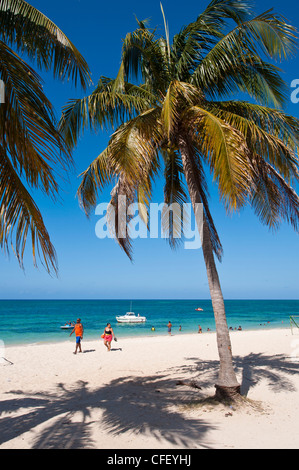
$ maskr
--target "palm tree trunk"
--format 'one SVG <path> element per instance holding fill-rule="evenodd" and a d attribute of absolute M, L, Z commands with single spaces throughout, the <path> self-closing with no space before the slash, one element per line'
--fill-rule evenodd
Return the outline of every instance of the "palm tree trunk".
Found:
<path fill-rule="evenodd" d="M 215 384 L 216 390 L 216 397 L 222 399 L 231 399 L 240 394 L 240 386 L 237 380 L 233 366 L 231 342 L 226 319 L 224 301 L 218 274 L 215 262 L 209 230 L 205 217 L 202 218 L 203 227 L 198 226 L 199 232 L 202 233 L 202 248 L 207 274 L 210 292 L 216 325 L 217 344 L 220 361 L 220 368 L 217 383 Z M 196 211 L 196 204 L 201 203 L 201 199 L 189 155 L 189 149 L 186 140 L 181 138 L 179 143 L 184 171 L 190 197 L 194 212 Z"/>

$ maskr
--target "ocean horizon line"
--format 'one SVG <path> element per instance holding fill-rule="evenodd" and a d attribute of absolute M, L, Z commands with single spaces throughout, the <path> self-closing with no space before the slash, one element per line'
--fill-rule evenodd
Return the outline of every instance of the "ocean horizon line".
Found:
<path fill-rule="evenodd" d="M 209 298 L 154 298 L 89 298 L 48 298 L 0 298 L 0 301 L 94 301 L 143 301 L 197 301 L 213 301 Z M 297 298 L 248 298 L 242 297 L 238 298 L 234 297 L 235 298 L 224 298 L 224 301 L 277 301 L 299 301 L 299 297 Z"/>

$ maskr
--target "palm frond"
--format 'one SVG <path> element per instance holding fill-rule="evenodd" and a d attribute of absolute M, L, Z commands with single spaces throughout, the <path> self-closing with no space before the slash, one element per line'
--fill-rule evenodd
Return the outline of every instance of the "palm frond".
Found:
<path fill-rule="evenodd" d="M 244 205 L 246 201 L 252 182 L 252 170 L 249 159 L 249 152 L 243 135 L 234 128 L 205 109 L 198 106 L 193 106 L 184 113 L 185 121 L 184 125 L 186 129 L 192 129 L 193 137 L 193 141 L 196 142 L 200 153 L 207 159 L 214 177 L 218 184 L 221 197 L 227 210 L 234 210 Z"/>
<path fill-rule="evenodd" d="M 40 212 L 22 181 L 24 179 L 29 188 L 38 188 L 55 200 L 58 195 L 58 187 L 57 177 L 59 170 L 63 172 L 72 165 L 72 158 L 66 148 L 65 142 L 57 130 L 56 122 L 51 104 L 43 93 L 40 77 L 15 53 L 0 40 L 0 76 L 5 84 L 5 102 L 0 105 L 0 121 L 1 127 L 0 138 L 1 158 L 0 171 L 1 175 L 0 202 L 0 246 L 8 252 L 9 241 L 20 264 L 23 268 L 23 258 L 28 235 L 31 234 L 31 242 L 34 265 L 38 256 L 41 260 L 47 271 L 57 273 L 57 263 L 55 251 L 52 245 Z"/>
<path fill-rule="evenodd" d="M 41 81 L 38 75 L 6 45 L 0 41 L 0 76 L 5 84 L 5 102 L 0 105 L 0 120 L 1 126 L 0 141 L 20 175 L 24 175 L 30 186 L 42 189 L 45 193 L 54 196 L 59 189 L 54 176 L 54 170 L 69 168 L 72 164 L 72 158 L 67 150 L 63 139 L 57 130 L 55 118 L 51 104 L 44 94 Z"/>
<path fill-rule="evenodd" d="M 184 174 L 181 159 L 179 153 L 175 148 L 168 147 L 162 152 L 164 160 L 164 175 L 165 179 L 164 190 L 164 202 L 165 204 L 161 215 L 162 228 L 167 235 L 170 246 L 174 249 L 183 240 L 184 230 L 184 224 L 189 222 L 182 217 L 183 211 L 183 204 L 188 201 L 186 189 L 184 183 Z"/>
<path fill-rule="evenodd" d="M 163 104 L 161 115 L 161 119 L 167 135 L 170 140 L 171 133 L 175 132 L 175 128 L 179 118 L 178 105 L 178 97 L 177 90 L 175 82 L 171 82 L 168 88 Z"/>
<path fill-rule="evenodd" d="M 170 59 L 171 51 L 170 46 L 169 31 L 169 27 L 167 22 L 166 19 L 163 7 L 161 2 L 160 1 L 160 6 L 163 18 L 164 23 L 165 35 L 166 42 L 167 54 L 169 65 L 170 63 Z"/>
<path fill-rule="evenodd" d="M 183 28 L 178 34 L 174 36 L 172 48 L 172 59 L 174 66 L 174 72 L 178 80 L 183 81 L 188 81 L 205 56 L 218 42 L 223 37 L 223 33 L 230 20 L 234 20 L 238 24 L 248 19 L 251 11 L 250 2 L 230 0 L 216 0 L 209 3 L 206 9 L 200 14 L 196 20 Z"/>
<path fill-rule="evenodd" d="M 177 80 L 170 81 L 170 83 L 164 99 L 162 103 L 161 120 L 165 133 L 168 137 L 168 139 L 174 138 L 174 134 L 178 132 L 178 126 L 183 110 L 193 105 L 201 104 L 204 98 L 201 92 L 189 83 L 181 82 Z"/>
<path fill-rule="evenodd" d="M 236 101 L 232 102 L 212 103 L 210 108 L 213 113 L 238 130 L 244 135 L 249 150 L 252 155 L 258 154 L 263 156 L 263 158 L 276 168 L 279 172 L 287 181 L 298 180 L 299 173 L 298 168 L 299 163 L 297 155 L 298 143 L 299 120 L 291 117 L 282 112 L 264 107 L 245 102 Z"/>
<path fill-rule="evenodd" d="M 239 24 L 220 39 L 201 61 L 192 73 L 191 82 L 201 89 L 209 96 L 215 99 L 217 96 L 238 91 L 245 91 L 258 100 L 267 104 L 273 104 L 278 107 L 283 105 L 286 95 L 286 85 L 279 75 L 280 69 L 262 60 L 259 53 L 261 48 L 267 49 L 269 55 L 273 57 L 290 54 L 295 49 L 295 30 L 274 15 L 264 14 Z M 259 35 L 254 32 L 256 28 L 262 30 Z M 266 34 L 261 34 L 264 26 Z M 284 44 L 290 45 L 284 48 Z"/>
<path fill-rule="evenodd" d="M 197 143 L 192 141 L 192 133 L 189 129 L 185 131 L 185 135 L 181 135 L 179 141 L 179 147 L 184 163 L 183 162 L 185 176 L 190 175 L 190 181 L 188 184 L 189 194 L 192 190 L 196 195 L 197 201 L 195 202 L 203 204 L 203 208 L 204 222 L 208 230 L 212 248 L 219 261 L 221 261 L 223 253 L 223 248 L 212 217 L 209 208 L 209 193 L 205 173 L 203 166 L 203 158 L 199 151 Z"/>
<path fill-rule="evenodd" d="M 251 14 L 252 4 L 249 0 L 212 0 L 208 5 L 204 11 L 199 15 L 196 21 L 199 25 L 202 25 L 202 28 L 207 28 L 207 30 L 214 28 L 220 29 L 226 26 L 226 22 L 222 21 L 231 19 L 238 23 L 245 21 L 249 16 Z"/>
<path fill-rule="evenodd" d="M 60 130 L 70 148 L 74 148 L 77 144 L 79 138 L 87 127 L 93 130 L 101 128 L 114 129 L 128 119 L 132 119 L 139 113 L 151 108 L 153 103 L 156 99 L 151 92 L 148 91 L 146 87 L 134 85 L 126 82 L 123 84 L 123 88 L 120 89 L 120 77 L 116 80 L 111 80 L 102 76 L 97 86 L 93 92 L 88 96 L 81 99 L 75 99 L 71 100 L 63 107 L 62 114 L 59 125 Z"/>
<path fill-rule="evenodd" d="M 251 203 L 255 212 L 262 222 L 272 229 L 277 229 L 283 220 L 287 221 L 298 233 L 299 227 L 299 198 L 295 191 L 275 169 L 274 167 L 267 162 L 260 156 L 256 153 L 255 158 L 255 171 L 256 175 L 255 182 L 255 189 L 252 193 Z"/>
<path fill-rule="evenodd" d="M 155 39 L 155 31 L 151 31 L 147 28 L 141 27 L 131 33 L 128 33 L 123 41 L 122 58 L 125 73 L 127 81 L 137 79 L 141 76 L 144 84 L 148 85 L 151 90 L 163 90 L 168 81 L 169 73 L 169 66 L 166 40 Z"/>
<path fill-rule="evenodd" d="M 216 102 L 210 103 L 214 107 L 242 117 L 250 121 L 260 127 L 267 132 L 281 139 L 285 144 L 289 146 L 295 151 L 299 143 L 299 119 L 293 116 L 289 115 L 284 111 L 271 108 L 266 106 L 248 102 L 249 101 L 235 100 L 227 100 L 229 101 Z"/>
<path fill-rule="evenodd" d="M 57 275 L 57 262 L 55 250 L 51 242 L 40 212 L 26 188 L 22 183 L 2 146 L 0 148 L 0 177 L 1 181 L 0 190 L 0 247 L 9 253 L 10 243 L 22 269 L 27 236 L 31 235 L 31 243 L 33 259 L 34 264 L 37 265 L 37 258 L 38 256 L 48 273 L 54 272 Z"/>
<path fill-rule="evenodd" d="M 111 182 L 114 174 L 114 171 L 108 157 L 108 149 L 105 149 L 89 166 L 81 175 L 82 180 L 79 186 L 77 193 L 80 205 L 88 216 L 93 208 L 96 206 L 98 193 L 102 191 L 105 186 Z"/>
<path fill-rule="evenodd" d="M 289 24 L 287 20 L 283 16 L 273 13 L 272 8 L 252 20 L 244 23 L 245 31 L 249 41 L 250 41 L 253 48 L 255 43 L 261 50 L 263 52 L 271 58 L 281 60 L 286 59 L 295 53 L 297 49 L 297 41 L 298 37 L 296 28 Z"/>
<path fill-rule="evenodd" d="M 133 216 L 129 213 L 128 209 L 136 200 L 136 188 L 131 183 L 127 181 L 125 175 L 121 173 L 111 193 L 110 209 L 107 212 L 107 222 L 110 231 L 119 245 L 131 261 L 133 260 L 132 255 L 132 245 L 129 226 Z"/>
<path fill-rule="evenodd" d="M 126 178 L 136 184 L 136 182 L 143 180 L 143 176 L 151 168 L 152 164 L 156 165 L 158 156 L 157 152 L 159 143 L 162 138 L 161 129 L 159 124 L 160 108 L 153 108 L 142 113 L 121 126 L 115 131 L 110 140 L 109 145 L 109 154 L 114 167 L 117 173 L 123 172 L 126 174 Z"/>
<path fill-rule="evenodd" d="M 204 67 L 199 67 L 191 80 L 192 84 L 203 89 L 207 98 L 216 100 L 231 96 L 237 93 L 245 93 L 259 103 L 268 106 L 273 106 L 280 109 L 286 103 L 287 97 L 287 85 L 280 75 L 280 69 L 272 64 L 267 63 L 256 57 L 247 54 L 246 58 L 238 62 L 231 61 L 225 62 L 221 59 L 220 63 L 217 56 L 214 57 L 215 61 L 209 61 L 206 71 Z"/>
<path fill-rule="evenodd" d="M 117 184 L 114 190 L 111 204 L 115 207 L 118 195 L 127 195 L 132 204 L 132 197 L 140 206 L 140 216 L 147 223 L 148 215 L 142 212 L 143 207 L 147 207 L 151 198 L 152 186 L 152 181 L 159 171 L 158 144 L 162 137 L 158 120 L 161 110 L 153 109 L 141 114 L 119 128 L 112 136 L 106 149 L 92 163 L 82 175 L 82 180 L 78 192 L 79 201 L 87 215 L 96 204 L 98 194 L 106 184 L 117 178 Z M 130 258 L 130 240 L 127 245 L 125 240 L 121 240 L 121 245 Z"/>
<path fill-rule="evenodd" d="M 15 47 L 19 53 L 24 53 L 31 59 L 36 62 L 37 66 L 46 70 L 52 69 L 55 77 L 62 79 L 71 79 L 76 85 L 78 81 L 84 89 L 91 83 L 89 68 L 85 60 L 76 48 L 63 32 L 49 19 L 34 7 L 22 0 L 0 0 L 0 37 L 7 45 Z"/>

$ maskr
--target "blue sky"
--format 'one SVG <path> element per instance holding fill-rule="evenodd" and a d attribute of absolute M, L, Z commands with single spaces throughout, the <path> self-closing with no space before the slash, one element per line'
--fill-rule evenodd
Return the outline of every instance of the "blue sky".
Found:
<path fill-rule="evenodd" d="M 95 214 L 88 220 L 78 205 L 76 191 L 80 180 L 78 176 L 105 147 L 109 136 L 104 132 L 97 135 L 85 134 L 74 153 L 76 167 L 61 191 L 62 201 L 55 204 L 39 194 L 34 195 L 58 255 L 59 269 L 59 278 L 50 277 L 41 266 L 37 269 L 33 267 L 29 248 L 25 256 L 25 271 L 21 271 L 12 253 L 9 258 L 1 252 L 0 287 L 0 298 L 24 299 L 29 298 L 100 298 L 210 298 L 205 269 L 201 250 L 186 250 L 182 247 L 175 251 L 171 250 L 164 239 L 134 240 L 134 263 L 130 262 L 114 241 L 110 239 L 100 240 L 95 236 L 95 226 L 98 218 Z M 224 297 L 228 299 L 241 298 L 249 299 L 274 298 L 298 299 L 299 272 L 298 235 L 284 223 L 278 232 L 273 233 L 263 226 L 249 208 L 238 214 L 228 217 L 220 203 L 216 189 L 211 187 L 211 209 L 224 249 L 223 261 L 218 266 Z M 32 0 L 32 4 L 53 20 L 68 36 L 84 56 L 90 67 L 94 84 L 101 75 L 114 77 L 118 71 L 122 38 L 136 27 L 135 16 L 139 19 L 149 18 L 162 34 L 164 28 L 159 1 L 143 2 L 135 0 L 104 2 L 93 0 Z M 163 4 L 171 35 L 179 31 L 182 26 L 194 20 L 209 2 L 164 0 Z M 82 96 L 82 91 L 68 84 L 53 81 L 50 74 L 41 74 L 45 82 L 44 89 L 55 107 L 58 117 L 62 107 L 68 99 Z M 295 1 L 264 0 L 255 2 L 255 10 L 258 14 L 273 7 L 299 28 L 299 12 Z M 299 78 L 298 56 L 282 65 L 285 81 L 290 84 L 292 80 Z M 290 100 L 287 111 L 299 117 L 299 104 L 292 104 Z M 162 187 L 158 181 L 155 193 L 155 202 L 162 202 Z M 99 201 L 109 202 L 108 189 Z"/>

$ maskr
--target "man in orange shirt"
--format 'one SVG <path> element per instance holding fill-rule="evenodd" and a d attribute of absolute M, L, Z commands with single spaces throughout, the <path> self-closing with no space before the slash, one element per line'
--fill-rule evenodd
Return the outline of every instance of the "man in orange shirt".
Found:
<path fill-rule="evenodd" d="M 76 341 L 76 348 L 74 354 L 76 354 L 79 347 L 79 352 L 82 352 L 81 345 L 81 341 L 83 338 L 83 325 L 81 324 L 81 320 L 82 319 L 78 318 L 73 330 L 72 331 L 70 334 L 70 337 L 75 331 Z"/>

